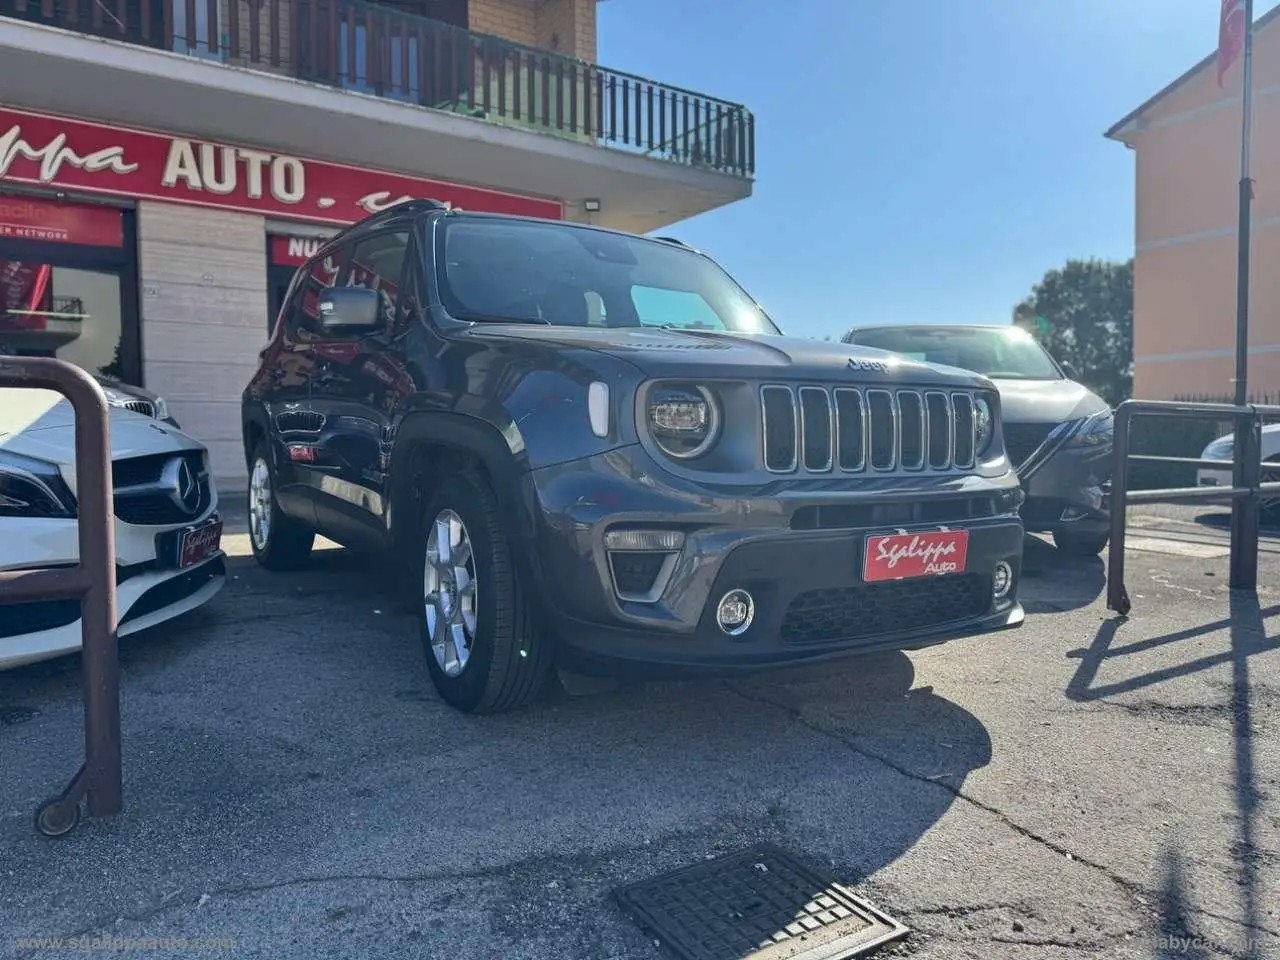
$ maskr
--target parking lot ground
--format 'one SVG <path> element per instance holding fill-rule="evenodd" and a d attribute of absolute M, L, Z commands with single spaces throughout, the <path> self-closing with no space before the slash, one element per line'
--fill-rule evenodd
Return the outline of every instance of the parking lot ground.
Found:
<path fill-rule="evenodd" d="M 1166 509 L 1136 516 L 1129 565 L 1132 617 L 1119 623 L 1105 610 L 1103 562 L 1070 560 L 1029 538 L 1023 628 L 934 648 L 728 682 L 651 684 L 548 700 L 520 713 L 473 719 L 448 710 L 431 690 L 410 609 L 377 572 L 339 550 L 320 551 L 309 573 L 273 576 L 254 567 L 242 532 L 229 535 L 233 580 L 207 608 L 122 644 L 125 812 L 111 821 L 88 820 L 62 840 L 40 838 L 31 827 L 36 804 L 62 787 L 82 758 L 77 658 L 0 674 L 0 956 L 85 956 L 57 938 L 90 936 L 126 955 L 236 956 L 274 958 L 427 957 L 445 960 L 659 958 L 663 953 L 608 900 L 612 887 L 768 839 L 832 873 L 914 931 L 879 955 L 983 958 L 1280 957 L 1280 542 L 1268 541 L 1261 560 L 1259 602 L 1228 592 L 1222 526 Z"/>

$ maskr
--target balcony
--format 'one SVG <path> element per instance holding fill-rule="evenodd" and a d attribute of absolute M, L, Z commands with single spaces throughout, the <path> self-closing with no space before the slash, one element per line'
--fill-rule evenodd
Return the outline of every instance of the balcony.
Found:
<path fill-rule="evenodd" d="M 749 181 L 754 175 L 754 118 L 744 106 L 649 80 L 359 0 L 0 0 L 0 16 L 335 88 L 651 158 L 673 164 Z"/>

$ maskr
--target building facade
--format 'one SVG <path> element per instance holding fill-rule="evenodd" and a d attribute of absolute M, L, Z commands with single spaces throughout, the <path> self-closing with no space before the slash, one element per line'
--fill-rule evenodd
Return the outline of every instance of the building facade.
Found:
<path fill-rule="evenodd" d="M 1108 130 L 1106 136 L 1127 145 L 1135 154 L 1136 201 L 1134 284 L 1134 396 L 1146 399 L 1170 399 L 1193 396 L 1228 398 L 1234 394 L 1234 352 L 1236 321 L 1238 192 L 1242 118 L 1243 66 L 1238 60 L 1218 86 L 1215 55 L 1203 60 Z M 1280 393 L 1280 275 L 1272 268 L 1280 256 L 1280 183 L 1270 175 L 1280 164 L 1280 11 L 1279 7 L 1256 21 L 1253 51 L 1252 208 L 1248 393 L 1259 398 Z"/>
<path fill-rule="evenodd" d="M 401 199 L 431 197 L 461 208 L 575 220 L 645 233 L 750 195 L 754 172 L 754 120 L 746 107 L 596 65 L 596 0 L 123 0 L 0 0 L 0 57 L 6 82 L 0 92 L 0 353 L 56 356 L 163 395 L 183 428 L 208 445 L 215 478 L 226 487 L 244 485 L 238 403 L 293 272 L 321 237 Z"/>

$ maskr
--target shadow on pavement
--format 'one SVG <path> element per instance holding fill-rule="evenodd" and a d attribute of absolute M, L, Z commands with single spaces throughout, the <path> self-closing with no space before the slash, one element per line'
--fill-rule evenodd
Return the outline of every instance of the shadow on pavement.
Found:
<path fill-rule="evenodd" d="M 484 887 L 479 907 L 491 922 L 496 944 L 546 932 L 511 928 L 570 881 L 595 892 L 760 839 L 824 853 L 850 883 L 900 858 L 947 812 L 969 773 L 991 761 L 991 738 L 977 717 L 914 682 L 913 662 L 904 654 L 870 656 L 735 681 L 652 683 L 603 696 L 554 699 L 508 715 L 469 718 L 447 708 L 432 691 L 412 615 L 385 575 L 343 551 L 326 551 L 300 574 L 267 575 L 246 558 L 233 558 L 228 586 L 208 607 L 122 643 L 124 813 L 109 821 L 88 820 L 72 835 L 54 843 L 34 835 L 28 816 L 0 818 L 0 898 L 21 921 L 17 935 L 102 929 L 119 917 L 167 915 L 169 900 L 191 910 L 197 897 L 307 883 L 316 889 L 345 877 L 405 878 L 420 886 L 386 889 L 420 910 L 435 884 Z M 0 729 L 8 808 L 22 808 L 64 781 L 65 754 L 78 746 L 78 657 L 0 674 L 0 702 L 27 719 Z M 598 929 L 598 896 L 560 908 L 559 930 Z M 455 907 L 440 893 L 441 917 Z M 283 923 L 305 921 L 286 908 Z"/>
<path fill-rule="evenodd" d="M 1265 619 L 1280 613 L 1280 605 L 1262 609 L 1254 591 L 1231 590 L 1228 619 L 1116 647 L 1112 645 L 1126 621 L 1120 617 L 1103 622 L 1090 648 L 1067 653 L 1082 662 L 1065 690 L 1068 698 L 1081 703 L 1147 688 L 1172 679 L 1230 663 L 1232 672 L 1230 708 L 1235 765 L 1234 789 L 1240 836 L 1229 852 L 1238 869 L 1237 881 L 1241 891 L 1241 921 L 1246 930 L 1260 929 L 1264 910 L 1259 901 L 1259 864 L 1263 854 L 1258 845 L 1257 833 L 1261 802 L 1254 755 L 1254 727 L 1249 673 L 1251 656 L 1280 648 L 1280 637 L 1268 638 Z M 1226 629 L 1229 633 L 1231 649 L 1110 684 L 1093 686 L 1099 670 L 1106 661 Z M 1164 922 L 1173 930 L 1184 931 L 1188 928 L 1180 862 L 1174 853 L 1166 873 Z M 1262 956 L 1260 939 L 1248 937 L 1242 959 L 1256 960 Z M 1181 931 L 1178 936 L 1195 936 Z"/>
<path fill-rule="evenodd" d="M 1023 574 L 1018 594 L 1028 613 L 1045 613 L 1064 612 L 1091 605 L 1105 589 L 1105 566 L 1100 556 L 1079 557 L 1064 553 L 1038 537 L 1028 536 L 1024 539 Z"/>

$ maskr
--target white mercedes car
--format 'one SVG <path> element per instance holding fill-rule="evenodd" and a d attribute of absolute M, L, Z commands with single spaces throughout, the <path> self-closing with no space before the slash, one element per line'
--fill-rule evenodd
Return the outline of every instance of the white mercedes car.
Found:
<path fill-rule="evenodd" d="M 114 404 L 109 407 L 114 494 L 118 637 L 152 627 L 204 604 L 221 589 L 226 579 L 218 501 L 203 445 L 163 420 Z M 0 571 L 76 564 L 78 556 L 74 422 L 72 407 L 59 393 L 43 389 L 0 388 Z M 79 600 L 52 600 L 0 605 L 0 670 L 78 651 L 81 645 Z"/>

